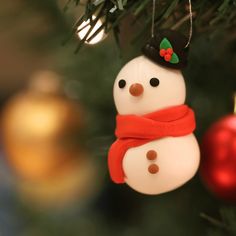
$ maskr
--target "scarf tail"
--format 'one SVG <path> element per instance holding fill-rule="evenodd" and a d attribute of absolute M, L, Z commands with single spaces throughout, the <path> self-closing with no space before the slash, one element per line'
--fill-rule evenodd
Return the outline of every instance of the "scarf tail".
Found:
<path fill-rule="evenodd" d="M 124 183 L 124 172 L 121 164 L 126 151 L 128 150 L 122 146 L 119 140 L 116 140 L 112 145 L 110 148 L 108 155 L 108 167 L 111 179 L 112 179 L 112 181 L 118 184 L 120 184 Z"/>
<path fill-rule="evenodd" d="M 133 139 L 121 140 L 123 139 L 117 139 L 112 145 L 110 148 L 108 155 L 108 167 L 111 179 L 112 179 L 112 181 L 118 184 L 120 184 L 124 183 L 125 172 L 124 174 L 124 172 L 122 162 L 123 164 L 123 158 L 128 149 L 142 145 L 146 143 L 150 142 L 150 140 L 144 139 L 137 140 Z"/>

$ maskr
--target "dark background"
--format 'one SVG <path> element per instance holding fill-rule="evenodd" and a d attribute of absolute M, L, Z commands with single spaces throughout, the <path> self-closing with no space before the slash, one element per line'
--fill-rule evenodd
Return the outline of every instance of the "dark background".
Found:
<path fill-rule="evenodd" d="M 129 40 L 130 36 L 123 40 L 120 52 L 111 33 L 105 40 L 93 46 L 84 46 L 78 54 L 73 53 L 76 46 L 76 38 L 72 38 L 64 47 L 60 44 L 68 36 L 72 22 L 80 12 L 80 7 L 70 9 L 65 15 L 62 10 L 65 1 L 43 1 L 23 0 L 11 1 L 3 0 L 0 4 L 0 101 L 2 109 L 8 99 L 24 89 L 35 71 L 45 69 L 50 69 L 62 75 L 62 82 L 65 93 L 82 105 L 89 119 L 86 127 L 88 147 L 95 165 L 99 166 L 99 178 L 92 181 L 99 186 L 92 196 L 88 196 L 89 200 L 81 203 L 79 199 L 74 203 L 60 209 L 48 208 L 38 208 L 26 201 L 22 201 L 17 190 L 15 178 L 3 152 L 1 154 L 0 179 L 0 235 L 6 236 L 19 235 L 29 236 L 67 235 L 120 235 L 124 236 L 141 235 L 181 236 L 186 235 L 228 235 L 222 230 L 201 216 L 202 212 L 220 221 L 222 212 L 231 212 L 234 206 L 216 198 L 205 187 L 198 174 L 192 180 L 182 187 L 174 191 L 156 196 L 146 196 L 135 192 L 125 185 L 115 185 L 110 181 L 106 164 L 107 160 L 107 151 L 114 138 L 113 133 L 115 125 L 115 109 L 112 96 L 112 86 L 117 73 L 123 64 L 140 53 L 141 41 L 131 46 Z M 189 58 L 189 66 L 183 71 L 187 87 L 187 103 L 196 111 L 197 123 L 196 135 L 200 143 L 204 133 L 210 125 L 221 117 L 233 112 L 233 94 L 236 88 L 236 32 L 229 34 L 225 29 L 219 29 L 213 35 L 208 32 L 196 33 L 192 41 Z"/>

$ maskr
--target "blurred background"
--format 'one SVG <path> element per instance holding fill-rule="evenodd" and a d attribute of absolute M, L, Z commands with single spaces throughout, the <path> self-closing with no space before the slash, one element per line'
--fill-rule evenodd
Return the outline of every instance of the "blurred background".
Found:
<path fill-rule="evenodd" d="M 131 23 L 133 20 L 132 15 L 127 16 L 120 25 L 120 45 L 116 43 L 116 35 L 102 33 L 92 40 L 90 44 L 85 44 L 78 53 L 74 54 L 79 39 L 76 34 L 63 44 L 70 34 L 73 23 L 84 10 L 87 1 L 82 1 L 76 6 L 69 7 L 65 13 L 63 9 L 68 1 L 58 0 L 37 1 L 27 0 L 12 1 L 2 0 L 0 10 L 0 93 L 1 123 L 0 176 L 0 236 L 15 236 L 80 235 L 84 236 L 101 235 L 121 235 L 125 236 L 158 235 L 162 236 L 177 235 L 236 235 L 236 118 L 234 114 L 234 94 L 236 90 L 236 31 L 235 24 L 223 21 L 221 25 L 212 31 L 204 29 L 202 25 L 196 28 L 189 55 L 189 66 L 183 71 L 187 87 L 187 103 L 196 111 L 197 125 L 196 136 L 201 144 L 203 165 L 201 177 L 198 173 L 194 179 L 175 191 L 155 196 L 147 196 L 139 194 L 125 185 L 116 185 L 111 182 L 107 168 L 107 151 L 114 138 L 115 118 L 116 112 L 113 102 L 112 92 L 113 82 L 121 67 L 132 58 L 140 54 L 140 49 L 149 33 L 149 28 L 134 42 L 133 37 L 140 32 L 141 19 L 134 27 Z M 221 165 L 228 166 L 221 177 L 216 180 L 207 173 L 215 173 L 214 166 L 219 165 L 213 161 L 218 159 Z M 235 1 L 220 1 L 219 5 L 231 2 L 234 13 L 228 17 L 236 19 Z"/>

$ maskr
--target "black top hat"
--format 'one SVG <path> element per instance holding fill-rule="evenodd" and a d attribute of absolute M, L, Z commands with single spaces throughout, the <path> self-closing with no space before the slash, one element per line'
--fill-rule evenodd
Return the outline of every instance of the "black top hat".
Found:
<path fill-rule="evenodd" d="M 176 69 L 181 69 L 187 66 L 187 61 L 188 47 L 186 48 L 187 41 L 188 41 L 186 37 L 180 33 L 176 31 L 170 30 L 162 30 L 156 34 L 150 39 L 142 49 L 143 54 L 151 60 L 165 67 Z"/>

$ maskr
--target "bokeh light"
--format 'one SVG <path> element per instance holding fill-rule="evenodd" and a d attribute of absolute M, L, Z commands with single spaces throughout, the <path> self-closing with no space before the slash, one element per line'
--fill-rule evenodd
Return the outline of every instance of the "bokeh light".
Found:
<path fill-rule="evenodd" d="M 88 31 L 89 31 L 91 27 L 90 23 L 90 19 L 87 19 L 89 20 L 83 22 L 82 24 L 78 26 L 77 33 L 78 37 L 82 40 L 86 35 Z M 96 44 L 103 40 L 105 36 L 105 33 L 103 28 L 96 36 L 89 41 L 88 40 L 84 41 L 88 44 Z M 89 39 L 102 25 L 102 21 L 99 19 L 88 36 L 87 39 Z M 93 14 L 92 20 L 95 20 L 96 18 L 95 14 L 94 16 Z"/>

